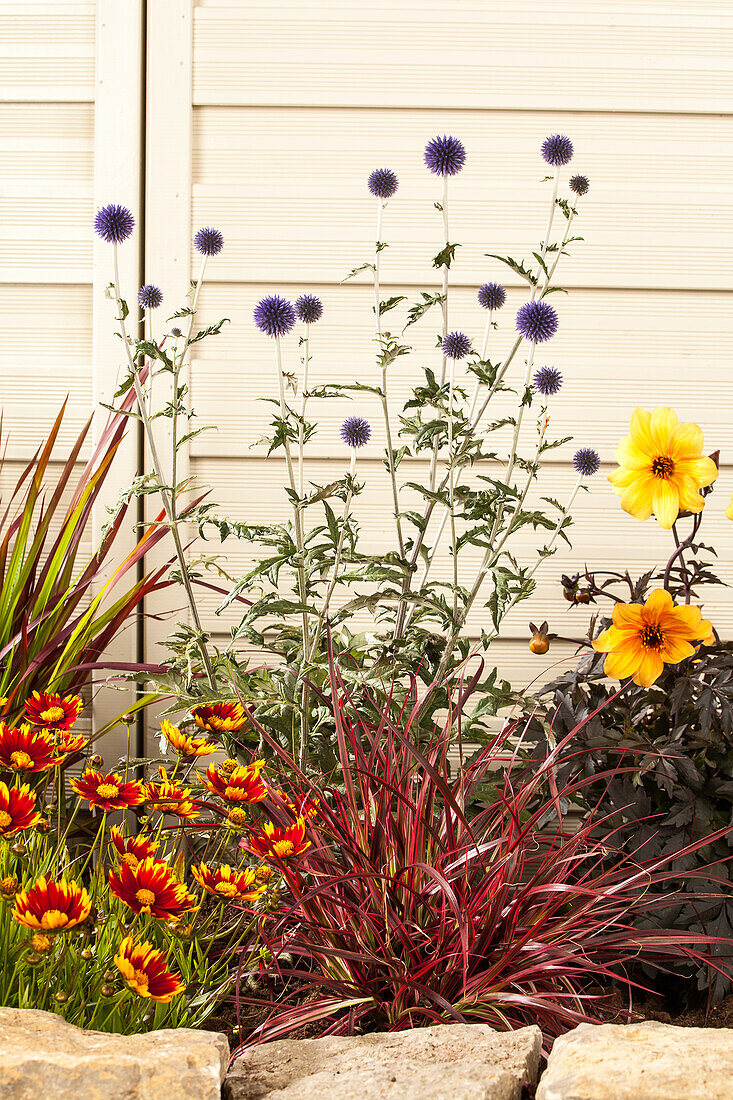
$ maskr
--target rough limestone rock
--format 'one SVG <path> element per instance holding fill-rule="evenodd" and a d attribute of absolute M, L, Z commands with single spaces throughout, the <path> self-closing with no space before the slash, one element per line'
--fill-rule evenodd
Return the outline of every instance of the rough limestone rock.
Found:
<path fill-rule="evenodd" d="M 235 1062 L 224 1083 L 223 1100 L 380 1100 L 386 1097 L 395 1100 L 520 1100 L 525 1081 L 536 1082 L 540 1057 L 541 1033 L 538 1027 L 527 1027 L 512 1033 L 500 1033 L 485 1025 L 455 1025 L 424 1028 L 400 1033 L 380 1033 L 354 1037 L 325 1037 L 320 1039 L 275 1041 L 247 1050 Z"/>
<path fill-rule="evenodd" d="M 537 1100 L 730 1100 L 733 1095 L 733 1029 L 712 1029 L 679 1027 L 651 1021 L 632 1025 L 581 1025 L 556 1041 L 537 1093 Z"/>
<path fill-rule="evenodd" d="M 40 1100 L 47 1097 L 56 1100 L 218 1100 L 228 1058 L 228 1044 L 225 1036 L 191 1029 L 163 1030 L 135 1036 L 123 1036 L 79 1029 L 53 1013 L 0 1007 L 0 1097 L 4 1100 Z"/>

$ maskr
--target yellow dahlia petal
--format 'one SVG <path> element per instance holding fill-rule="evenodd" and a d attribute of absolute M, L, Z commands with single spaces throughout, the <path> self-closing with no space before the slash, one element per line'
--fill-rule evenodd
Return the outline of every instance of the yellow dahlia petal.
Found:
<path fill-rule="evenodd" d="M 677 636 L 665 633 L 664 643 L 658 652 L 664 662 L 676 664 L 695 653 L 695 648 L 686 640 Z"/>
<path fill-rule="evenodd" d="M 650 432 L 658 451 L 665 454 L 669 452 L 670 441 L 672 434 L 679 424 L 678 417 L 672 409 L 665 407 L 658 407 L 651 413 Z"/>
<path fill-rule="evenodd" d="M 615 489 L 624 489 L 638 480 L 643 472 L 637 469 L 631 469 L 624 466 L 617 468 L 609 473 L 607 479 L 613 485 Z"/>
<path fill-rule="evenodd" d="M 652 456 L 656 449 L 651 430 L 651 415 L 647 410 L 637 407 L 632 414 L 630 424 L 630 439 L 635 447 Z"/>
<path fill-rule="evenodd" d="M 620 441 L 615 453 L 615 457 L 620 466 L 628 468 L 630 470 L 639 470 L 649 466 L 651 456 L 647 451 L 639 447 L 635 442 L 632 437 L 628 436 Z"/>
<path fill-rule="evenodd" d="M 593 643 L 594 649 L 598 652 L 608 652 L 618 645 L 620 641 L 620 637 L 619 632 L 615 626 L 610 626 L 600 634 L 598 638 Z"/>
<path fill-rule="evenodd" d="M 659 677 L 663 671 L 664 665 L 662 658 L 657 652 L 646 649 L 643 654 L 640 664 L 633 678 L 635 683 L 639 686 L 644 687 L 650 687 Z"/>
<path fill-rule="evenodd" d="M 610 678 L 619 680 L 635 674 L 643 659 L 643 654 L 641 646 L 629 644 L 608 654 L 604 663 L 604 673 Z"/>
<path fill-rule="evenodd" d="M 731 499 L 729 504 L 725 511 L 725 515 L 728 520 L 733 520 L 733 494 L 731 494 Z"/>
<path fill-rule="evenodd" d="M 621 508 L 638 520 L 645 521 L 652 515 L 653 505 L 655 480 L 648 476 L 642 476 L 634 481 L 621 495 Z"/>
<path fill-rule="evenodd" d="M 681 476 L 689 476 L 701 487 L 710 485 L 717 479 L 719 472 L 715 462 L 709 457 L 699 455 L 695 457 L 685 457 L 675 462 L 675 473 Z"/>
<path fill-rule="evenodd" d="M 653 512 L 661 527 L 668 530 L 672 527 L 679 514 L 679 497 L 677 489 L 672 481 L 657 480 L 653 501 Z"/>
<path fill-rule="evenodd" d="M 671 611 L 674 606 L 672 597 L 668 591 L 662 588 L 657 588 L 648 597 L 644 606 L 646 611 L 651 612 L 655 617 Z"/>
<path fill-rule="evenodd" d="M 627 604 L 622 602 L 618 602 L 614 605 L 613 612 L 613 618 L 614 626 L 619 629 L 628 628 L 638 629 L 641 625 L 641 605 L 637 604 Z"/>
<path fill-rule="evenodd" d="M 686 458 L 694 458 L 699 456 L 703 449 L 703 433 L 699 426 L 693 423 L 681 423 L 671 432 L 668 452 L 670 456 L 677 462 Z"/>

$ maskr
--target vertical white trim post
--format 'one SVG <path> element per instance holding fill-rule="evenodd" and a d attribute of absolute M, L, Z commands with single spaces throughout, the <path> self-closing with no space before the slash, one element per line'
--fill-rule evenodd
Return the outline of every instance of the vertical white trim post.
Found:
<path fill-rule="evenodd" d="M 119 248 L 122 292 L 130 307 L 129 330 L 137 333 L 137 293 L 141 268 L 142 175 L 143 61 L 144 0 L 97 0 L 95 101 L 94 184 L 94 209 L 112 202 L 125 205 L 135 214 L 135 234 Z M 104 425 L 107 413 L 99 407 L 101 401 L 110 402 L 119 381 L 126 371 L 120 339 L 115 336 L 115 305 L 104 293 L 112 278 L 112 247 L 94 236 L 93 263 L 93 399 L 95 441 Z M 136 422 L 130 421 L 126 436 L 114 462 L 92 520 L 96 540 L 108 517 L 107 508 L 112 506 L 138 473 L 138 432 Z M 118 693 L 106 690 L 96 694 L 93 708 L 94 729 L 98 729 L 126 708 L 135 697 L 134 687 L 126 688 Z M 131 622 L 118 638 L 109 656 L 120 661 L 136 661 L 137 651 L 135 622 Z M 116 546 L 115 563 L 133 547 L 139 536 L 134 527 L 134 503 Z M 115 732 L 99 747 L 111 765 L 117 752 L 124 750 L 124 734 Z"/>

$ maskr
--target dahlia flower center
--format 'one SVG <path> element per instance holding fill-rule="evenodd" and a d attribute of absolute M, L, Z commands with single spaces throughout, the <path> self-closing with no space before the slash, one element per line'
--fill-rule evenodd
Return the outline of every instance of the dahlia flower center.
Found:
<path fill-rule="evenodd" d="M 67 914 L 59 910 L 55 909 L 46 911 L 41 918 L 41 928 L 48 930 L 52 930 L 62 928 L 68 924 L 69 918 Z"/>
<path fill-rule="evenodd" d="M 664 636 L 662 631 L 658 625 L 646 625 L 642 630 L 640 634 L 641 644 L 646 648 L 655 650 L 661 647 L 664 641 Z"/>
<path fill-rule="evenodd" d="M 143 906 L 151 906 L 155 903 L 156 897 L 155 893 L 150 890 L 142 888 L 137 890 L 135 896 L 138 902 Z"/>
<path fill-rule="evenodd" d="M 288 840 L 282 840 L 274 842 L 273 846 L 273 850 L 276 855 L 282 858 L 292 855 L 294 851 L 294 845 L 292 841 Z"/>
<path fill-rule="evenodd" d="M 675 469 L 674 463 L 670 457 L 664 455 L 660 455 L 655 458 L 652 463 L 652 471 L 653 475 L 661 479 L 666 480 L 670 478 L 674 473 Z"/>
<path fill-rule="evenodd" d="M 237 887 L 233 882 L 225 881 L 221 881 L 215 885 L 215 892 L 220 895 L 226 897 L 234 897 L 238 892 Z"/>
<path fill-rule="evenodd" d="M 0 829 L 4 829 L 8 827 L 12 822 L 12 818 L 10 814 L 5 811 L 0 811 Z"/>
<path fill-rule="evenodd" d="M 39 712 L 39 716 L 44 724 L 53 724 L 65 719 L 65 712 L 63 708 L 59 706 L 52 706 Z"/>
<path fill-rule="evenodd" d="M 110 783 L 101 783 L 97 789 L 97 794 L 103 798 L 110 799 L 117 797 L 119 794 L 119 789 L 117 785 Z"/>
<path fill-rule="evenodd" d="M 34 765 L 34 760 L 29 754 L 23 751 L 14 751 L 10 757 L 11 764 L 15 767 L 22 770 L 28 769 Z"/>

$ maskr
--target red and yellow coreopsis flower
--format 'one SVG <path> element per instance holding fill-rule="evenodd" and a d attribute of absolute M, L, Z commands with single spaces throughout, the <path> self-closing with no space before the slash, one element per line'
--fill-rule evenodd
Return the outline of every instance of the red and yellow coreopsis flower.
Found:
<path fill-rule="evenodd" d="M 223 771 L 210 764 L 205 776 L 198 775 L 201 781 L 210 792 L 231 803 L 257 803 L 267 796 L 267 788 L 260 777 L 260 773 L 265 764 L 265 760 L 257 760 L 246 766 L 239 766 Z"/>
<path fill-rule="evenodd" d="M 146 789 L 145 801 L 153 804 L 153 808 L 165 814 L 175 815 L 184 820 L 189 820 L 198 816 L 199 806 L 191 799 L 191 788 L 182 788 L 176 781 L 168 779 L 165 769 L 161 767 L 159 771 L 159 781 L 148 782 Z"/>
<path fill-rule="evenodd" d="M 158 841 L 151 840 L 147 835 L 141 834 L 126 837 L 118 826 L 112 826 L 110 833 L 110 842 L 115 851 L 118 863 L 123 863 L 135 869 L 141 861 L 154 855 L 159 845 Z"/>
<path fill-rule="evenodd" d="M 199 867 L 192 866 L 191 871 L 192 875 L 205 891 L 211 895 L 226 901 L 236 900 L 246 902 L 255 902 L 266 889 L 266 885 L 258 885 L 256 879 L 256 870 L 248 868 L 239 871 L 228 865 L 219 866 L 214 872 L 208 867 L 206 863 L 202 862 Z"/>
<path fill-rule="evenodd" d="M 301 854 L 307 850 L 311 843 L 305 836 L 305 821 L 304 817 L 299 817 L 293 824 L 283 828 L 277 827 L 273 822 L 265 822 L 260 833 L 250 833 L 248 841 L 245 845 L 249 851 L 256 855 L 281 861 Z"/>
<path fill-rule="evenodd" d="M 166 719 L 162 719 L 161 728 L 162 736 L 178 755 L 186 759 L 192 759 L 199 756 L 211 754 L 217 750 L 218 746 L 213 742 L 208 741 L 204 738 L 197 738 L 183 732 Z"/>
<path fill-rule="evenodd" d="M 629 435 L 622 439 L 616 452 L 618 467 L 608 477 L 620 499 L 622 508 L 637 519 L 646 521 L 653 513 L 662 528 L 671 529 L 681 510 L 697 513 L 703 510 L 704 502 L 699 490 L 712 484 L 718 476 L 718 468 L 713 459 L 703 454 L 703 432 L 693 423 L 680 423 L 676 414 L 670 408 L 660 407 L 650 412 L 638 407 L 632 415 Z"/>
<path fill-rule="evenodd" d="M 144 785 L 138 781 L 125 782 L 119 774 L 113 773 L 104 774 L 98 771 L 89 769 L 79 778 L 70 780 L 70 787 L 93 807 L 97 807 L 105 811 L 118 810 L 141 804 L 145 799 Z"/>
<path fill-rule="evenodd" d="M 604 673 L 615 680 L 630 677 L 641 687 L 650 687 L 661 675 L 665 663 L 677 663 L 695 654 L 695 643 L 708 642 L 714 637 L 710 622 L 702 618 L 700 608 L 686 605 L 674 606 L 672 597 L 665 589 L 655 589 L 644 604 L 615 603 L 613 611 L 613 623 L 592 643 L 596 651 L 607 653 L 604 665 Z"/>
<path fill-rule="evenodd" d="M 60 731 L 54 735 L 54 741 L 57 751 L 62 752 L 66 757 L 79 752 L 87 746 L 90 740 L 82 735 L 75 735 L 67 731 Z"/>
<path fill-rule="evenodd" d="M 212 704 L 202 704 L 192 709 L 192 716 L 199 727 L 209 732 L 235 732 L 239 730 L 245 725 L 247 720 L 242 707 L 238 702 L 223 702 Z"/>
<path fill-rule="evenodd" d="M 9 787 L 4 783 L 0 781 L 0 837 L 7 838 L 34 826 L 41 819 L 41 815 L 36 808 L 36 798 L 29 785 Z"/>
<path fill-rule="evenodd" d="M 149 914 L 158 919 L 171 920 L 179 917 L 194 907 L 195 900 L 188 892 L 184 884 L 174 880 L 168 863 L 149 857 L 140 862 L 134 868 L 123 862 L 116 872 L 109 870 L 108 877 L 110 891 L 136 913 Z"/>
<path fill-rule="evenodd" d="M 16 922 L 35 931 L 50 932 L 61 932 L 70 930 L 85 922 L 91 911 L 91 900 L 85 888 L 72 881 L 47 881 L 46 877 L 41 877 L 27 890 L 16 894 L 13 916 Z"/>
<path fill-rule="evenodd" d="M 30 698 L 26 701 L 25 710 L 26 721 L 35 726 L 42 727 L 49 730 L 69 730 L 77 720 L 83 708 L 83 701 L 78 695 L 69 695 L 63 696 L 56 693 L 34 691 Z"/>
<path fill-rule="evenodd" d="M 129 988 L 142 997 L 149 998 L 160 1003 L 168 1003 L 176 996 L 182 992 L 184 987 L 179 975 L 167 969 L 167 960 L 163 952 L 155 949 L 147 941 L 137 945 L 134 944 L 131 936 L 127 936 L 120 942 L 114 962 Z"/>
<path fill-rule="evenodd" d="M 44 730 L 37 730 L 26 724 L 16 727 L 8 726 L 4 723 L 0 723 L 0 769 L 5 768 L 18 772 L 20 771 L 33 773 L 48 770 L 62 762 L 64 755 L 55 745 L 51 733 Z"/>

